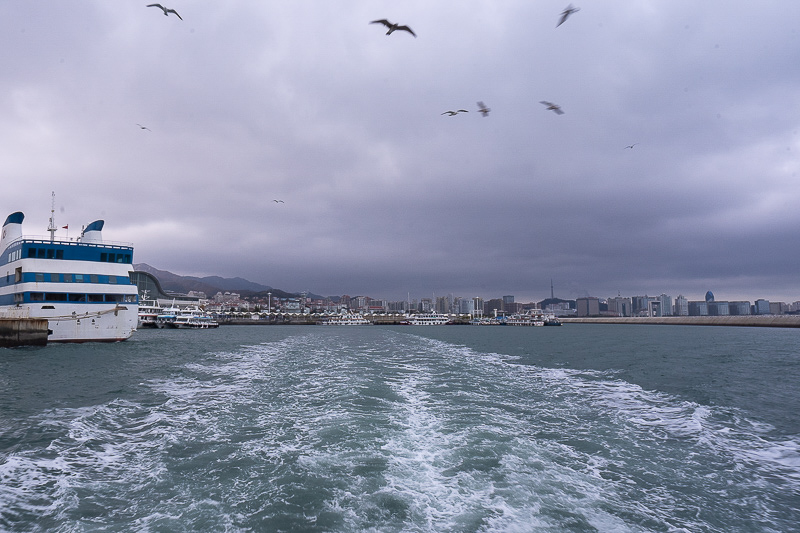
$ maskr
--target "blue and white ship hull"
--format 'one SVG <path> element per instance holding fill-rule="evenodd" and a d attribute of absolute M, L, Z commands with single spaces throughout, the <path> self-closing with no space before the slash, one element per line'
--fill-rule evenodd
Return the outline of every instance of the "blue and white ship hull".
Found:
<path fill-rule="evenodd" d="M 138 294 L 136 285 L 131 283 L 133 248 L 130 244 L 103 242 L 101 235 L 103 220 L 98 220 L 87 226 L 78 239 L 73 241 L 54 239 L 54 229 L 49 237 L 30 237 L 22 235 L 21 226 L 24 216 L 20 211 L 8 216 L 2 229 L 0 244 L 0 315 L 48 319 L 50 332 L 48 342 L 120 341 L 129 338 L 136 329 L 138 320 Z"/>

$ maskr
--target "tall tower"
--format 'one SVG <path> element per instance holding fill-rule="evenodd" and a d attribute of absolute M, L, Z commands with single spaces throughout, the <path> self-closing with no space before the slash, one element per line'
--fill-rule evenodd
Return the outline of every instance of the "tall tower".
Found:
<path fill-rule="evenodd" d="M 552 277 L 551 279 L 551 299 L 554 299 L 554 295 L 553 282 Z"/>

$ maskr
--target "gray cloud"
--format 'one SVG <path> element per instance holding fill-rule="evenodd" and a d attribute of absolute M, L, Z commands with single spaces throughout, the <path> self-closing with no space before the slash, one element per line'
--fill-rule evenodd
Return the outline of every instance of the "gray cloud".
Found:
<path fill-rule="evenodd" d="M 0 6 L 0 45 L 10 51 L 2 57 L 0 147 L 6 212 L 25 211 L 27 233 L 45 233 L 51 192 L 56 191 L 58 223 L 77 227 L 97 218 L 106 218 L 106 237 L 135 243 L 136 260 L 182 274 L 240 276 L 284 289 L 402 299 L 451 292 L 462 296 L 516 294 L 519 300 L 548 297 L 551 277 L 560 296 L 672 293 L 698 299 L 710 288 L 721 298 L 800 300 L 796 269 L 800 90 L 798 28 L 800 6 L 776 3 L 659 1 L 634 5 L 617 1 L 586 5 L 562 26 L 554 27 L 564 5 L 554 2 L 403 3 L 352 1 L 345 6 L 310 2 L 172 2 L 183 22 L 137 2 L 99 2 L 7 3 Z M 410 25 L 419 36 L 386 33 L 368 21 L 383 17 Z M 560 117 L 545 109 L 539 100 L 557 101 L 566 113 Z M 454 107 L 471 111 L 452 118 L 440 114 Z M 489 118 L 477 113 L 477 100 L 492 108 Z"/>

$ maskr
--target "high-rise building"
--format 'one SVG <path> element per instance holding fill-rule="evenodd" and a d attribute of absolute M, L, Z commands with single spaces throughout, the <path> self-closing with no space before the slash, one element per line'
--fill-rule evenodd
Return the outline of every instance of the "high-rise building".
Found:
<path fill-rule="evenodd" d="M 769 300 L 763 299 L 757 299 L 754 304 L 754 314 L 761 315 L 766 315 L 770 314 L 770 304 Z"/>
<path fill-rule="evenodd" d="M 688 300 L 682 295 L 679 295 L 675 300 L 674 305 L 674 309 L 673 314 L 677 316 L 688 316 L 689 314 Z"/>
<path fill-rule="evenodd" d="M 631 303 L 631 299 L 618 296 L 619 297 L 608 298 L 607 300 L 608 310 L 612 315 L 624 317 L 631 316 L 632 312 Z"/>
<path fill-rule="evenodd" d="M 708 302 L 704 301 L 688 301 L 688 308 L 689 316 L 708 316 L 709 313 L 708 308 Z"/>
<path fill-rule="evenodd" d="M 576 299 L 577 316 L 580 317 L 597 316 L 600 314 L 599 303 L 599 299 L 596 297 L 585 297 Z"/>
<path fill-rule="evenodd" d="M 749 301 L 733 301 L 729 303 L 729 311 L 731 315 L 751 315 L 751 305 Z"/>

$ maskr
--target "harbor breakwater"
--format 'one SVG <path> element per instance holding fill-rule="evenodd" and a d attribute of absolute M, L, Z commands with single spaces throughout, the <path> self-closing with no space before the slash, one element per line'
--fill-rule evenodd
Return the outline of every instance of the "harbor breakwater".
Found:
<path fill-rule="evenodd" d="M 720 326 L 765 327 L 800 328 L 800 315 L 741 315 L 737 316 L 676 316 L 654 317 L 579 317 L 559 318 L 562 323 L 624 324 L 676 325 Z"/>
<path fill-rule="evenodd" d="M 743 316 L 677 316 L 655 317 L 558 317 L 562 323 L 621 324 L 681 325 L 716 326 L 762 327 L 800 328 L 800 315 L 745 315 Z M 268 319 L 226 319 L 220 320 L 220 325 L 275 325 L 279 324 L 308 325 L 315 325 L 320 318 L 310 315 L 285 315 Z M 366 319 L 377 325 L 399 325 L 408 319 L 403 315 L 363 315 Z M 471 318 L 463 316 L 453 317 L 451 325 L 468 325 Z"/>

